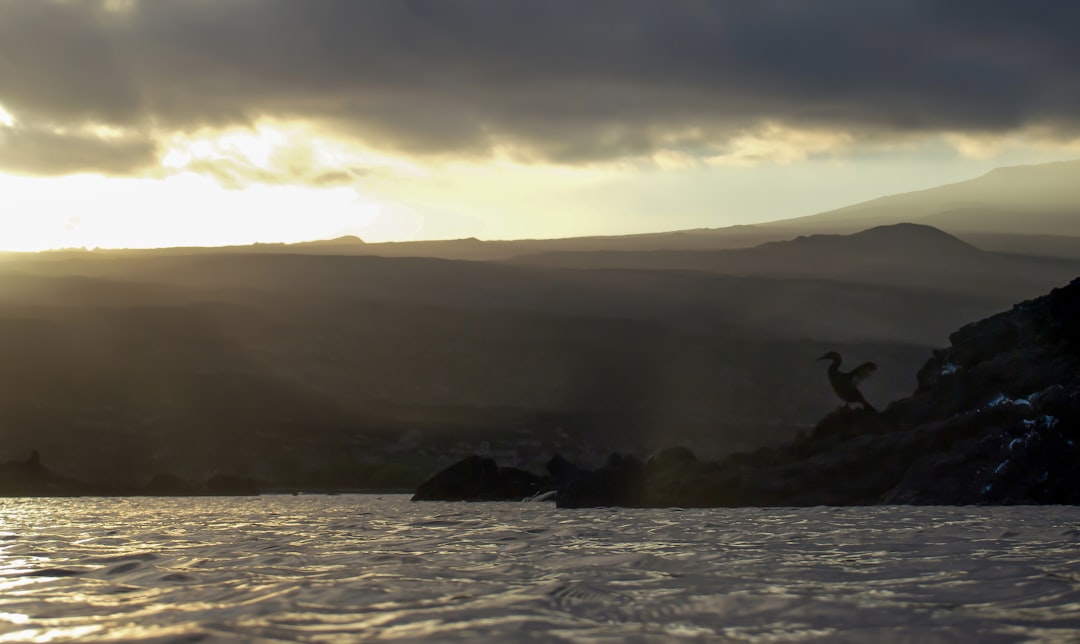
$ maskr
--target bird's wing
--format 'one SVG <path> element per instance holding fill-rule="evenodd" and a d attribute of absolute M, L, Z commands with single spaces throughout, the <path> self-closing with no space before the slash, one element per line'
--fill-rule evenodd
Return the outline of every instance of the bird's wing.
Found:
<path fill-rule="evenodd" d="M 875 372 L 877 368 L 876 364 L 872 362 L 866 362 L 853 369 L 850 373 L 853 383 L 858 383 L 860 382 Z"/>

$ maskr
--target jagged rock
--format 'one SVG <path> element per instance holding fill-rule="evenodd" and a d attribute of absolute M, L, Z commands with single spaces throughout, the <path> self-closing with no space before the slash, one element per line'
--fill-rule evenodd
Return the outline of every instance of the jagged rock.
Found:
<path fill-rule="evenodd" d="M 809 434 L 801 435 L 787 444 L 730 456 L 718 462 L 702 463 L 686 447 L 665 449 L 644 466 L 635 458 L 615 454 L 596 471 L 585 471 L 557 455 L 548 465 L 559 507 L 624 506 L 850 505 L 879 503 L 960 504 L 1080 503 L 1080 278 L 1064 287 L 954 332 L 949 348 L 937 350 L 918 373 L 918 387 L 912 396 L 894 403 L 881 413 L 843 407 L 825 416 Z"/>
<path fill-rule="evenodd" d="M 563 508 L 574 508 L 608 506 L 638 507 L 644 505 L 644 465 L 637 457 L 613 453 L 603 467 L 594 471 L 584 472 L 568 481 L 564 486 L 560 487 L 556 506 Z"/>
<path fill-rule="evenodd" d="M 547 463 L 546 468 L 550 476 L 552 481 L 557 487 L 561 487 L 574 478 L 581 476 L 584 470 L 568 460 L 560 454 L 555 454 Z"/>
<path fill-rule="evenodd" d="M 487 501 L 510 500 L 519 501 L 545 490 L 548 480 L 520 469 L 511 467 L 499 467 L 493 459 L 472 455 L 444 469 L 420 485 L 411 500 L 418 501 Z"/>
<path fill-rule="evenodd" d="M 937 449 L 915 458 L 904 477 L 883 499 L 886 503 L 961 504 L 1080 503 L 1080 384 L 1067 387 L 1056 385 L 1027 398 L 1003 401 L 949 419 L 934 429 L 940 434 L 954 438 L 955 443 L 947 449 Z"/>

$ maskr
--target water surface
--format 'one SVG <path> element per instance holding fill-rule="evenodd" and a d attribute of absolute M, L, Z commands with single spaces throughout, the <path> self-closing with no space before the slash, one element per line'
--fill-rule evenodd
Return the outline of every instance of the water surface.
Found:
<path fill-rule="evenodd" d="M 244 497 L 240 498 L 0 499 L 0 641 L 330 641 L 376 639 L 410 640 L 639 642 L 696 641 L 1080 641 L 1080 509 L 1068 507 L 950 508 L 877 507 L 863 508 L 661 510 L 558 510 L 548 504 L 499 503 L 471 504 L 410 503 L 405 496 Z"/>

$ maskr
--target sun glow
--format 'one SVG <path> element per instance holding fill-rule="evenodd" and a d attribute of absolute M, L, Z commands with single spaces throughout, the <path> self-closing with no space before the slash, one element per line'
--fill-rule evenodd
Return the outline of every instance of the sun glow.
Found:
<path fill-rule="evenodd" d="M 212 178 L 188 172 L 161 179 L 124 179 L 85 175 L 46 179 L 0 176 L 0 240 L 2 250 L 29 251 L 63 248 L 135 248 L 248 244 L 258 242 L 293 242 L 363 233 L 380 217 L 380 204 L 366 200 L 349 187 L 313 189 L 302 186 L 276 185 L 254 185 L 241 190 L 227 190 Z"/>
<path fill-rule="evenodd" d="M 572 206 L 573 196 L 612 179 L 614 170 L 525 165 L 504 160 L 486 163 L 453 162 L 429 164 L 366 149 L 301 123 L 265 121 L 248 128 L 206 130 L 163 137 L 158 165 L 139 177 L 109 177 L 87 174 L 45 178 L 0 175 L 0 250 L 28 251 L 62 248 L 132 248 L 233 245 L 260 242 L 293 242 L 330 238 L 350 234 L 372 241 L 474 237 L 550 236 L 552 229 L 583 221 L 581 209 Z M 492 213 L 501 215 L 486 222 L 480 217 Z"/>
<path fill-rule="evenodd" d="M 334 138 L 302 123 L 266 121 L 249 128 L 224 130 L 205 130 L 190 134 L 175 134 L 168 139 L 161 162 L 163 173 L 173 173 L 189 170 L 214 176 L 226 186 L 236 188 L 252 183 L 328 185 L 347 185 L 376 174 L 384 176 L 414 177 L 422 173 L 418 166 L 402 159 L 379 154 Z"/>
<path fill-rule="evenodd" d="M 354 234 L 370 242 L 473 237 L 500 239 L 634 233 L 742 223 L 802 215 L 893 192 L 912 190 L 933 182 L 896 163 L 861 164 L 863 172 L 877 171 L 877 182 L 853 182 L 837 155 L 856 143 L 852 134 L 825 130 L 798 130 L 770 123 L 747 133 L 711 158 L 673 148 L 643 160 L 577 166 L 520 162 L 511 150 L 492 158 L 432 159 L 377 151 L 309 123 L 265 119 L 245 128 L 205 129 L 184 133 L 143 133 L 90 125 L 74 126 L 77 135 L 120 145 L 145 135 L 158 142 L 158 160 L 139 176 L 106 176 L 91 174 L 33 177 L 0 174 L 0 250 L 31 251 L 61 248 L 100 248 L 238 245 L 306 241 Z M 926 147 L 907 140 L 904 153 L 924 161 L 923 175 L 944 150 L 965 149 L 964 159 L 984 156 L 981 140 L 953 138 Z M 1066 152 L 1042 149 L 1022 140 L 1010 142 L 1003 153 L 1030 151 L 1013 163 L 1055 160 Z M 0 107 L 0 139 L 22 123 Z M 985 172 L 994 160 L 984 160 L 965 174 Z M 699 134 L 689 130 L 678 135 L 688 140 Z M 783 184 L 801 192 L 775 190 Z"/>
<path fill-rule="evenodd" d="M 319 137 L 299 126 L 261 125 L 250 129 L 202 132 L 189 136 L 174 136 L 166 143 L 159 165 L 142 177 L 110 177 L 88 174 L 46 178 L 0 175 L 0 250 L 31 251 L 61 248 L 103 248 L 234 245 L 261 242 L 294 242 L 330 238 L 348 234 L 370 237 L 369 232 L 401 233 L 386 217 L 382 203 L 365 194 L 357 180 L 374 172 L 409 173 L 410 168 Z M 0 123 L 10 127 L 15 119 L 0 107 Z M 115 134 L 101 131 L 102 138 Z"/>

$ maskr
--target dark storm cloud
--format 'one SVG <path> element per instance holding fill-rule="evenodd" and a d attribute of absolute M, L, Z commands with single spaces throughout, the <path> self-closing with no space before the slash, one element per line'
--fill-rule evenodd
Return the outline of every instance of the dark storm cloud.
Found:
<path fill-rule="evenodd" d="M 10 128 L 0 128 L 0 172 L 46 176 L 53 176 L 85 172 L 94 172 L 112 175 L 132 174 L 150 167 L 157 159 L 157 146 L 153 141 L 142 138 L 113 138 L 84 133 L 59 133 L 52 130 L 22 127 Z"/>
<path fill-rule="evenodd" d="M 520 158 L 571 163 L 633 157 L 668 148 L 694 153 L 721 147 L 738 130 L 767 119 L 797 126 L 840 128 L 870 137 L 939 130 L 1003 133 L 1033 124 L 1072 131 L 1080 120 L 1080 2 L 985 0 L 977 3 L 921 0 L 757 0 L 750 2 L 675 0 L 474 0 L 175 0 L 134 3 L 130 10 L 110 11 L 104 2 L 48 2 L 44 0 L 0 0 L 0 101 L 12 114 L 57 122 L 91 122 L 138 130 L 163 131 L 248 123 L 264 115 L 313 120 L 370 145 L 409 153 L 485 156 L 500 148 Z"/>

